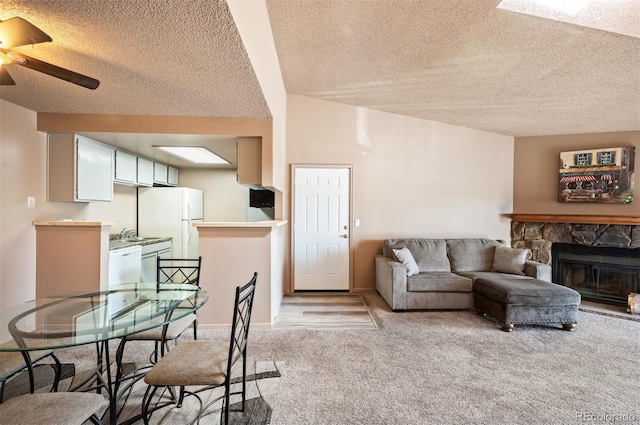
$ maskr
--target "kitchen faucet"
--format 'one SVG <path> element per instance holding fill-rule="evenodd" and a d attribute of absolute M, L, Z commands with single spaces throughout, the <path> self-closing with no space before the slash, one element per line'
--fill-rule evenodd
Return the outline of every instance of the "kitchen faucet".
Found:
<path fill-rule="evenodd" d="M 128 230 L 125 226 L 120 233 L 120 240 L 125 240 L 127 236 Z"/>

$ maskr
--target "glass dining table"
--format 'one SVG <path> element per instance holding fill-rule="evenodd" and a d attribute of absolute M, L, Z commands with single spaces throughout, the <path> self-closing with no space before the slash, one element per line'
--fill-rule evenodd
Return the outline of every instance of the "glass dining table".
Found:
<path fill-rule="evenodd" d="M 95 343 L 97 356 L 96 369 L 96 391 L 106 390 L 110 402 L 108 419 L 110 424 L 117 424 L 119 387 L 123 380 L 122 360 L 126 336 L 168 324 L 198 310 L 208 299 L 208 292 L 194 285 L 150 282 L 105 287 L 93 292 L 71 293 L 56 297 L 37 299 L 0 310 L 0 351 L 26 352 L 40 350 L 57 349 Z M 114 358 L 108 347 L 111 340 L 120 340 Z M 115 376 L 112 370 L 111 364 L 115 364 Z"/>

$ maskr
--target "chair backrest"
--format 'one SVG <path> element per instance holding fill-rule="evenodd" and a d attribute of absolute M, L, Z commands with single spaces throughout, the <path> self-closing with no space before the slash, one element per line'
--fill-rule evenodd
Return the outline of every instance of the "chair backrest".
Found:
<path fill-rule="evenodd" d="M 231 332 L 229 354 L 227 366 L 227 376 L 231 376 L 231 371 L 232 367 L 239 358 L 246 355 L 246 346 L 248 335 L 257 277 L 258 273 L 256 271 L 251 280 L 243 286 L 238 286 L 236 289 L 235 302 Z"/>
<path fill-rule="evenodd" d="M 157 258 L 157 283 L 187 283 L 199 286 L 199 282 L 202 258 L 201 256 L 194 259 L 189 259 Z"/>

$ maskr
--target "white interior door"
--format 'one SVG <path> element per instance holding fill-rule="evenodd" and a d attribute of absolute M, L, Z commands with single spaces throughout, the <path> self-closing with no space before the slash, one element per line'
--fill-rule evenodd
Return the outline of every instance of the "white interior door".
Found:
<path fill-rule="evenodd" d="M 349 213 L 350 197 L 350 168 L 309 168 L 295 167 L 293 171 L 294 189 L 293 229 L 294 257 L 294 290 L 349 290 L 350 270 Z"/>

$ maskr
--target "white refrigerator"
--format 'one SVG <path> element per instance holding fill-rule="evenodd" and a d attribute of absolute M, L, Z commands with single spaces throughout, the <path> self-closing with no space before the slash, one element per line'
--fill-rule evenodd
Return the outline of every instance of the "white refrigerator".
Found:
<path fill-rule="evenodd" d="M 138 235 L 142 237 L 172 237 L 172 258 L 198 258 L 198 232 L 192 223 L 203 222 L 203 191 L 196 189 L 181 187 L 155 187 L 151 188 L 138 188 Z"/>

